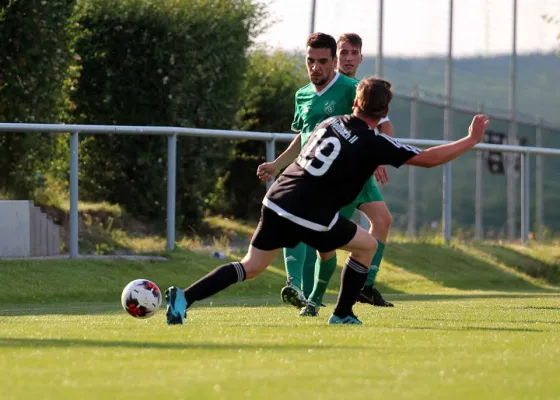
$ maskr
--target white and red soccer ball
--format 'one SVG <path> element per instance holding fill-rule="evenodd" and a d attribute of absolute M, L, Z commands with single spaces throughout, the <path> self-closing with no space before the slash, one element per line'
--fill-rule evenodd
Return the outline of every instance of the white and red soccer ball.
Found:
<path fill-rule="evenodd" d="M 121 302 L 124 309 L 128 314 L 136 318 L 144 319 L 153 316 L 157 311 L 161 305 L 162 301 L 162 295 L 160 290 L 156 284 L 149 280 L 145 279 L 136 279 L 128 284 L 123 290 L 121 297 Z"/>

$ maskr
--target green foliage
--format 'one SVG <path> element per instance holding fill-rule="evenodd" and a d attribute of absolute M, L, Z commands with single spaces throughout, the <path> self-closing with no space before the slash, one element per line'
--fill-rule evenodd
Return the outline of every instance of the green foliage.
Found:
<path fill-rule="evenodd" d="M 65 122 L 71 107 L 68 94 L 72 90 L 78 71 L 75 65 L 74 42 L 77 35 L 75 9 L 75 1 L 61 0 L 13 0 L 0 2 L 0 104 L 0 122 Z M 29 195 L 37 183 L 34 173 L 48 170 L 50 156 L 57 139 L 50 135 L 24 134 L 0 134 L 0 146 L 3 150 L 0 156 L 0 186 L 18 198 Z"/>
<path fill-rule="evenodd" d="M 77 105 L 75 117 L 81 122 L 100 124 L 178 126 L 227 129 L 231 127 L 237 108 L 241 79 L 246 67 L 245 53 L 263 18 L 263 8 L 247 0 L 214 0 L 210 1 L 178 0 L 159 2 L 144 0 L 101 0 L 83 2 L 83 15 L 80 22 L 86 33 L 76 46 L 83 60 L 83 71 L 74 99 Z M 163 219 L 166 193 L 165 189 L 167 142 L 163 137 L 135 137 L 114 135 L 90 137 L 81 142 L 81 181 L 84 195 L 93 200 L 104 199 L 124 205 L 131 213 Z M 194 138 L 180 138 L 178 145 L 177 211 L 183 227 L 198 224 L 207 197 L 222 169 L 227 156 L 228 145 L 225 141 Z"/>
<path fill-rule="evenodd" d="M 294 96 L 297 89 L 305 84 L 305 75 L 300 61 L 279 51 L 270 54 L 264 49 L 259 49 L 250 55 L 249 66 L 244 78 L 241 94 L 242 104 L 236 115 L 235 129 L 249 131 L 272 132 L 287 132 L 293 119 Z M 262 198 L 265 192 L 265 186 L 257 180 L 255 174 L 257 166 L 265 159 L 265 144 L 260 141 L 243 140 L 232 142 L 233 147 L 228 164 L 227 173 L 218 182 L 212 204 L 216 212 L 242 218 L 251 218 L 258 217 Z"/>

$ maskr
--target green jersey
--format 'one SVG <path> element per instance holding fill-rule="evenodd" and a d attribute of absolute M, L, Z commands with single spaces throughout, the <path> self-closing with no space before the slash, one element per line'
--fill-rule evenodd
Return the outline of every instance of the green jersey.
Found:
<path fill-rule="evenodd" d="M 311 134 L 319 123 L 328 118 L 334 116 L 348 114 L 352 113 L 352 108 L 355 97 L 358 80 L 351 78 L 337 72 L 333 79 L 321 92 L 317 92 L 314 85 L 310 83 L 297 91 L 295 97 L 295 108 L 294 119 L 291 126 L 292 130 L 296 132 L 301 132 L 301 146 L 303 147 Z"/>

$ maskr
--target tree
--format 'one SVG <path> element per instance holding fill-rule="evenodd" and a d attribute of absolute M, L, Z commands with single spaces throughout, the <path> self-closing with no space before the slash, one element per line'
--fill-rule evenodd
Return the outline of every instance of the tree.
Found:
<path fill-rule="evenodd" d="M 559 32 L 556 38 L 559 42 L 560 40 L 560 19 L 553 17 L 549 15 L 542 15 L 543 20 L 547 23 L 552 24 L 559 26 Z M 560 55 L 560 43 L 558 46 L 557 53 L 559 57 Z"/>
<path fill-rule="evenodd" d="M 289 132 L 294 112 L 294 98 L 296 90 L 306 83 L 304 68 L 301 59 L 280 51 L 269 51 L 265 48 L 260 48 L 250 53 L 248 69 L 245 74 L 241 90 L 241 106 L 236 114 L 234 128 L 239 130 L 267 132 Z M 265 185 L 259 182 L 255 176 L 257 165 L 265 159 L 265 144 L 261 141 L 241 140 L 243 141 L 231 141 L 232 148 L 229 157 L 226 174 L 218 180 L 215 194 L 211 199 L 210 206 L 214 212 L 245 219 L 258 217 L 260 203 L 265 193 Z M 281 146 L 277 146 L 277 150 L 281 151 Z"/>
<path fill-rule="evenodd" d="M 129 125 L 170 126 L 228 129 L 232 126 L 239 102 L 240 88 L 247 65 L 246 52 L 261 24 L 263 9 L 249 0 L 175 0 L 163 1 L 141 0 L 84 0 L 84 10 L 80 23 L 86 33 L 77 44 L 77 49 L 82 58 L 83 69 L 74 100 L 77 104 L 75 116 L 80 123 Z M 120 204 L 135 215 L 164 221 L 166 202 L 166 164 L 167 146 L 165 138 L 142 136 L 89 136 L 81 142 L 81 188 L 84 198 L 95 201 L 106 200 Z M 178 222 L 184 228 L 199 224 L 208 196 L 227 159 L 229 149 L 225 141 L 200 138 L 181 137 L 178 141 L 177 186 L 177 206 Z"/>

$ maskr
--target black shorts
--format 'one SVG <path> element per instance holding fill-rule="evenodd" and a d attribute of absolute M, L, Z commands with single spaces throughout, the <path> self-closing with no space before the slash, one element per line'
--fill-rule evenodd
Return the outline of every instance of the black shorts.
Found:
<path fill-rule="evenodd" d="M 357 225 L 345 218 L 340 216 L 334 226 L 328 231 L 315 231 L 297 224 L 287 219 L 280 216 L 265 206 L 262 206 L 260 221 L 251 241 L 251 245 L 256 248 L 265 251 L 283 248 L 292 248 L 302 242 L 321 252 L 328 252 L 343 247 L 351 241 L 355 235 L 357 230 Z"/>

